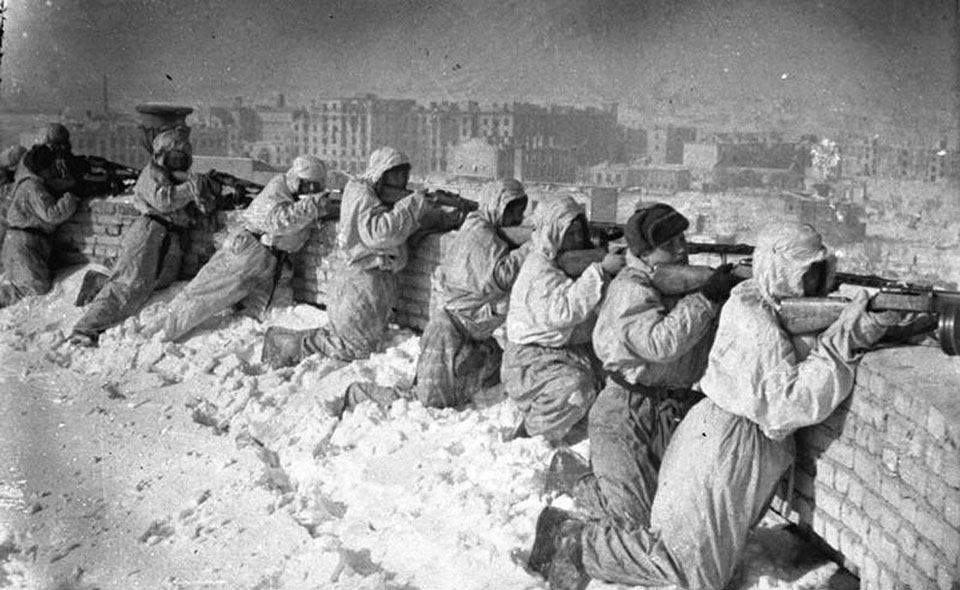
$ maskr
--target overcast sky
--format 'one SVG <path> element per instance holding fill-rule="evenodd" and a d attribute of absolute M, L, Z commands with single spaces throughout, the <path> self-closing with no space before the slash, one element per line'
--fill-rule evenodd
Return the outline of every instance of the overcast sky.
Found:
<path fill-rule="evenodd" d="M 907 112 L 925 112 L 956 119 L 960 64 L 956 0 L 278 0 L 9 0 L 0 96 L 26 96 L 32 102 L 93 108 L 99 105 L 103 72 L 108 74 L 112 105 L 123 110 L 148 99 L 192 103 L 226 102 L 236 95 L 262 101 L 281 90 L 292 104 L 308 104 L 311 99 L 366 92 L 431 100 L 512 100 L 588 104 L 618 100 L 622 105 L 662 111 L 702 104 L 720 105 L 721 109 L 758 108 L 789 113 L 814 109 L 863 111 L 891 118 Z"/>

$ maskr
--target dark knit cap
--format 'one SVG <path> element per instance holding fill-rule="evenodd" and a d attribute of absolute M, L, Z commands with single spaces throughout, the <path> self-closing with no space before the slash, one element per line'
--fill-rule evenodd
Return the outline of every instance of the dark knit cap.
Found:
<path fill-rule="evenodd" d="M 639 256 L 656 248 L 668 242 L 675 237 L 683 233 L 689 226 L 689 221 L 681 214 L 669 205 L 661 203 L 655 203 L 637 209 L 627 222 L 624 229 L 624 233 L 629 249 L 635 256 Z"/>

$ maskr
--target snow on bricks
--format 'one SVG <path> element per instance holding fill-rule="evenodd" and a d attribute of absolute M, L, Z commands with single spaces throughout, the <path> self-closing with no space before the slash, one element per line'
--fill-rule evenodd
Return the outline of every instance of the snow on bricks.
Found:
<path fill-rule="evenodd" d="M 854 394 L 825 422 L 797 433 L 798 454 L 791 502 L 786 502 L 784 485 L 773 507 L 838 554 L 848 568 L 860 575 L 862 589 L 925 588 L 952 590 L 960 586 L 960 396 L 960 364 L 932 346 L 887 349 L 868 354 L 861 365 Z"/>

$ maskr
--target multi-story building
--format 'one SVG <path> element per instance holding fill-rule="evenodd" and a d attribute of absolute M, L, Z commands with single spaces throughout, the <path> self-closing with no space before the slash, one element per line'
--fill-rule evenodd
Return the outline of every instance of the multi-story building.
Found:
<path fill-rule="evenodd" d="M 310 107 L 297 110 L 292 123 L 292 155 L 310 154 L 321 158 L 332 168 L 352 173 L 358 173 L 364 170 L 370 153 L 378 147 L 388 145 L 409 153 L 414 144 L 410 139 L 416 129 L 416 120 L 413 114 L 416 101 L 403 99 L 381 99 L 370 93 L 351 98 L 331 99 L 313 103 Z"/>
<path fill-rule="evenodd" d="M 876 137 L 868 140 L 852 140 L 840 145 L 842 175 L 848 177 L 872 177 L 933 182 L 957 177 L 960 173 L 960 152 L 948 149 L 944 141 L 937 148 L 921 148 L 881 145 Z"/>
<path fill-rule="evenodd" d="M 381 99 L 369 93 L 352 98 L 323 100 L 294 112 L 291 155 L 309 153 L 322 158 L 334 168 L 351 172 L 363 171 L 369 153 L 380 146 L 389 145 L 409 154 L 416 175 L 448 171 L 471 172 L 461 158 L 464 153 L 480 149 L 475 145 L 459 153 L 455 170 L 451 170 L 452 148 L 476 138 L 480 138 L 493 147 L 495 166 L 477 166 L 482 169 L 512 170 L 511 174 L 531 180 L 572 182 L 578 164 L 595 164 L 618 154 L 616 107 L 577 109 L 569 107 L 544 107 L 522 103 L 497 103 L 482 107 L 477 103 L 435 102 L 420 106 L 413 100 Z"/>
<path fill-rule="evenodd" d="M 685 143 L 695 142 L 697 137 L 697 129 L 694 127 L 668 126 L 655 126 L 650 135 L 649 153 L 652 164 L 656 165 L 669 164 L 683 164 L 683 147 Z"/>

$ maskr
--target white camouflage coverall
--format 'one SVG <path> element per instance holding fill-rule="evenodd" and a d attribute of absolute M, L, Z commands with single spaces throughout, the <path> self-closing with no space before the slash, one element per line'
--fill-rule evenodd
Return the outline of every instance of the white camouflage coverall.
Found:
<path fill-rule="evenodd" d="M 410 163 L 406 156 L 393 148 L 383 147 L 371 154 L 369 167 L 359 178 L 350 180 L 344 189 L 338 231 L 338 246 L 345 256 L 345 261 L 335 274 L 327 300 L 328 325 L 309 332 L 303 339 L 303 356 L 318 353 L 347 362 L 368 357 L 379 350 L 393 308 L 397 302 L 397 274 L 406 266 L 408 259 L 407 239 L 420 227 L 422 215 L 427 206 L 424 193 L 418 191 L 390 206 L 381 201 L 373 187 L 388 169 Z"/>
<path fill-rule="evenodd" d="M 52 274 L 50 263 L 52 251 L 52 234 L 60 224 L 68 220 L 76 211 L 79 201 L 72 193 L 66 193 L 57 198 L 39 177 L 21 164 L 12 188 L 6 218 L 8 229 L 0 249 L 5 275 L 0 287 L 0 307 L 9 306 L 27 296 L 47 293 L 51 289 Z"/>
<path fill-rule="evenodd" d="M 653 269 L 628 250 L 626 266 L 610 284 L 593 332 L 594 348 L 609 376 L 606 386 L 598 397 L 589 414 L 590 457 L 593 474 L 578 482 L 575 492 L 578 498 L 593 495 L 586 505 L 600 508 L 607 516 L 635 526 L 648 526 L 651 506 L 657 487 L 657 476 L 662 458 L 673 432 L 686 413 L 703 395 L 690 389 L 704 374 L 720 307 L 698 292 L 682 296 L 666 296 L 658 290 L 652 279 Z"/>
<path fill-rule="evenodd" d="M 168 286 L 178 278 L 183 255 L 181 234 L 194 223 L 194 215 L 187 209 L 189 205 L 209 197 L 202 175 L 190 173 L 186 181 L 177 183 L 165 169 L 152 160 L 142 171 L 134 187 L 134 205 L 141 214 L 125 231 L 121 239 L 121 252 L 109 278 L 73 329 L 74 333 L 94 337 L 137 313 L 155 290 Z"/>
<path fill-rule="evenodd" d="M 498 233 L 508 204 L 525 197 L 521 184 L 515 181 L 497 181 L 487 185 L 481 193 L 479 210 L 469 214 L 455 236 L 434 277 L 436 304 L 432 306 L 430 320 L 422 336 L 417 369 L 416 394 L 424 405 L 432 407 L 453 407 L 469 402 L 488 376 L 499 374 L 501 351 L 492 334 L 505 322 L 509 294 L 529 247 L 514 248 Z"/>
<path fill-rule="evenodd" d="M 582 534 L 584 567 L 592 578 L 633 585 L 675 586 L 694 589 L 721 589 L 728 583 L 742 555 L 750 529 L 763 514 L 777 484 L 794 459 L 793 431 L 825 420 L 852 391 L 860 350 L 876 342 L 887 329 L 878 314 L 864 312 L 865 303 L 851 303 L 839 319 L 810 344 L 800 346 L 781 328 L 777 311 L 779 299 L 803 295 L 801 276 L 812 263 L 828 258 L 819 236 L 809 225 L 786 224 L 763 231 L 754 252 L 754 278 L 736 286 L 724 307 L 706 372 L 700 383 L 706 398 L 692 408 L 674 433 L 663 459 L 649 527 L 631 528 L 604 521 L 587 525 Z"/>
<path fill-rule="evenodd" d="M 178 340 L 206 319 L 238 303 L 259 316 L 267 308 L 277 280 L 282 255 L 299 251 L 325 211 L 325 201 L 318 200 L 318 195 L 307 195 L 297 200 L 288 188 L 285 173 L 272 178 L 244 211 L 242 227 L 231 233 L 222 246 L 183 290 L 175 297 L 161 321 L 165 340 Z"/>
<path fill-rule="evenodd" d="M 582 214 L 582 208 L 568 195 L 541 204 L 534 216 L 535 229 L 531 238 L 531 248 L 521 268 L 511 293 L 506 325 L 508 342 L 504 354 L 501 374 L 507 393 L 524 412 L 524 425 L 529 436 L 543 435 L 550 440 L 559 441 L 586 416 L 603 384 L 602 368 L 593 351 L 590 340 L 605 282 L 600 262 L 592 263 L 577 279 L 572 279 L 558 266 L 557 257 L 565 232 L 577 216 Z"/>

